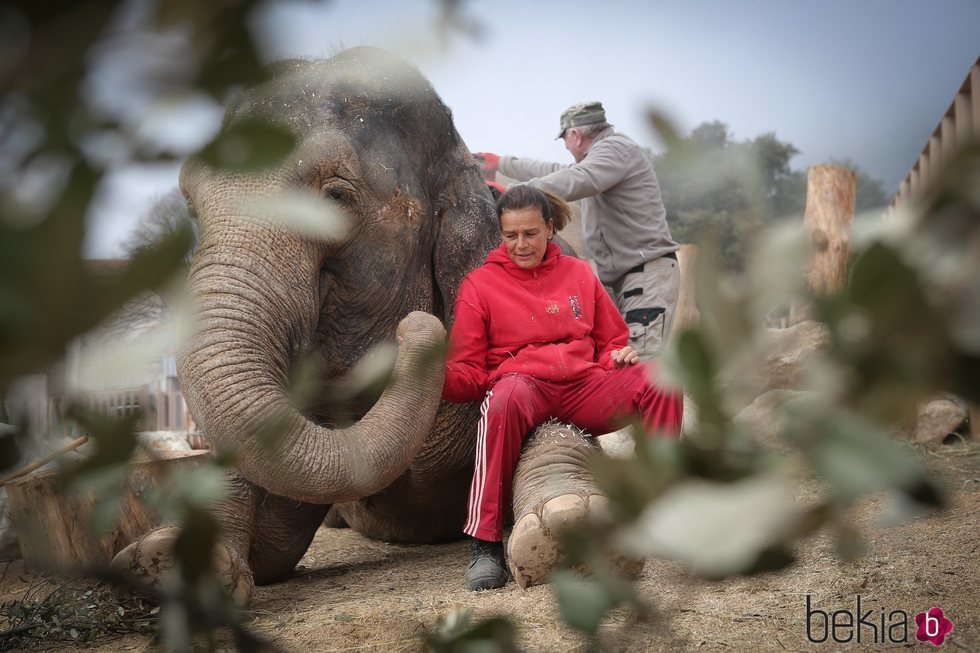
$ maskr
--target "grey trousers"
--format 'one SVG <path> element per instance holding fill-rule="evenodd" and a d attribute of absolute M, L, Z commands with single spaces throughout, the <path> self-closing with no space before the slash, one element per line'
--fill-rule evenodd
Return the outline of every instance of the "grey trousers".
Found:
<path fill-rule="evenodd" d="M 625 320 L 629 329 L 629 344 L 639 355 L 640 360 L 654 360 L 661 357 L 674 321 L 680 286 L 680 273 L 677 259 L 669 257 L 663 257 L 644 263 L 642 271 L 632 270 L 607 289 Z"/>

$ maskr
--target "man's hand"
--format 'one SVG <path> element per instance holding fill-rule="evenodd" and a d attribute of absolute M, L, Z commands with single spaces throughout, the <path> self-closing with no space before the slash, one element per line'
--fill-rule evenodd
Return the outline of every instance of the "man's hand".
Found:
<path fill-rule="evenodd" d="M 639 362 L 639 356 L 629 345 L 619 350 L 615 350 L 611 352 L 611 358 L 616 369 L 628 366 Z"/>
<path fill-rule="evenodd" d="M 500 156 L 496 154 L 487 152 L 479 152 L 473 154 L 481 164 L 485 179 L 493 181 L 499 166 Z"/>

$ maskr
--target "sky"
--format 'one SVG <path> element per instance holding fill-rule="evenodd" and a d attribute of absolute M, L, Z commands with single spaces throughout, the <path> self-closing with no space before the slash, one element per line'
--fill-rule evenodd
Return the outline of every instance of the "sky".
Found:
<path fill-rule="evenodd" d="M 395 51 L 418 67 L 453 112 L 457 129 L 472 151 L 487 151 L 571 163 L 571 157 L 556 137 L 560 112 L 574 103 L 599 100 L 613 126 L 658 153 L 664 146 L 646 118 L 651 109 L 668 117 L 682 134 L 705 121 L 722 120 L 737 141 L 772 132 L 801 151 L 791 162 L 795 170 L 831 160 L 849 159 L 882 182 L 889 196 L 905 177 L 980 53 L 980 0 L 688 0 L 684 2 L 607 0 L 601 3 L 566 0 L 460 2 L 460 15 L 477 28 L 478 36 L 455 32 L 443 39 L 436 29 L 442 4 L 433 0 L 333 0 L 327 3 L 289 0 L 262 7 L 252 16 L 251 29 L 266 60 L 290 56 L 319 58 L 356 45 L 375 45 Z M 122 256 L 122 242 L 153 199 L 176 187 L 178 165 L 121 168 L 108 176 L 89 217 L 91 229 L 84 249 L 90 258 Z M 205 142 L 217 127 L 218 107 L 203 107 L 190 119 L 159 112 L 158 137 L 194 146 Z"/>

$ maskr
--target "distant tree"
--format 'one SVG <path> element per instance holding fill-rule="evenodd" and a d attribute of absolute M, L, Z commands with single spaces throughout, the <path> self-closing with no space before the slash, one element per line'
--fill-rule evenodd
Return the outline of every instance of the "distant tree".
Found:
<path fill-rule="evenodd" d="M 657 155 L 647 150 L 660 181 L 672 235 L 680 242 L 695 242 L 707 230 L 714 230 L 721 241 L 723 262 L 728 269 L 737 270 L 743 268 L 745 247 L 761 227 L 777 219 L 802 219 L 806 197 L 806 172 L 792 169 L 791 161 L 799 152 L 795 146 L 768 132 L 747 140 L 734 141 L 726 123 L 713 121 L 700 124 L 665 152 Z M 867 174 L 851 161 L 833 161 L 854 170 L 857 175 L 857 213 L 884 206 L 888 201 L 881 182 Z"/>
<path fill-rule="evenodd" d="M 182 229 L 189 227 L 194 235 L 195 244 L 184 256 L 183 261 L 186 269 L 192 259 L 198 237 L 197 223 L 191 214 L 183 197 L 179 190 L 175 188 L 156 199 L 124 241 L 122 247 L 129 258 L 151 248 L 172 237 Z"/>
<path fill-rule="evenodd" d="M 833 159 L 831 163 L 846 167 L 855 172 L 857 178 L 856 201 L 856 214 L 885 209 L 890 201 L 890 197 L 886 192 L 882 181 L 869 175 L 855 163 L 849 159 Z"/>
<path fill-rule="evenodd" d="M 801 187 L 805 188 L 803 173 L 791 169 L 790 160 L 799 153 L 798 149 L 790 143 L 779 140 L 771 131 L 744 143 L 743 147 L 748 151 L 748 164 L 757 177 L 760 185 L 760 196 L 757 201 L 766 219 L 801 213 L 805 201 L 799 193 Z"/>
<path fill-rule="evenodd" d="M 184 229 L 190 229 L 194 236 L 194 244 L 183 257 L 176 273 L 182 278 L 186 276 L 199 238 L 197 221 L 192 216 L 180 191 L 175 188 L 154 201 L 123 242 L 122 246 L 127 258 L 132 258 L 152 249 L 173 238 Z M 156 291 L 145 291 L 126 303 L 103 327 L 104 332 L 125 334 L 139 325 L 159 323 L 165 321 L 172 310 L 173 298 L 169 296 L 167 287 Z"/>

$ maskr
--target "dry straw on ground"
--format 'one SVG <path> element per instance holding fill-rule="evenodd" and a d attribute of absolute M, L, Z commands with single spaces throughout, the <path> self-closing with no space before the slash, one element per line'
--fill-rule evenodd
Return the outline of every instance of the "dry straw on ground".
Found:
<path fill-rule="evenodd" d="M 888 499 L 873 496 L 853 511 L 853 519 L 867 537 L 867 554 L 853 563 L 842 563 L 835 557 L 833 533 L 822 533 L 800 552 L 800 564 L 784 572 L 713 582 L 690 578 L 676 562 L 649 561 L 639 583 L 642 595 L 656 604 L 662 617 L 659 623 L 637 623 L 626 610 L 613 613 L 601 630 L 601 643 L 610 651 L 711 651 L 898 650 L 905 646 L 869 643 L 866 629 L 862 643 L 814 645 L 807 641 L 805 603 L 808 593 L 814 606 L 827 611 L 853 609 L 856 595 L 861 595 L 863 609 L 905 611 L 910 614 L 940 605 L 956 626 L 945 646 L 951 650 L 980 651 L 980 590 L 980 540 L 976 539 L 980 522 L 980 444 L 968 443 L 919 452 L 950 491 L 950 506 L 944 513 L 922 516 L 898 527 L 882 528 L 874 524 Z M 524 592 L 512 584 L 501 590 L 478 594 L 465 591 L 462 576 L 469 549 L 464 541 L 436 546 L 402 546 L 370 541 L 349 530 L 320 529 L 294 580 L 256 589 L 251 627 L 291 651 L 396 653 L 422 650 L 421 635 L 456 607 L 473 607 L 476 619 L 503 613 L 516 621 L 521 646 L 530 651 L 573 651 L 585 649 L 585 642 L 561 623 L 551 589 L 537 586 Z M 0 603 L 22 598 L 36 578 L 13 564 L 0 586 Z M 132 635 L 98 641 L 100 651 L 152 651 L 149 636 Z M 799 499 L 811 499 L 818 491 L 816 484 L 807 484 Z M 929 646 L 914 641 L 914 627 L 909 634 L 913 646 Z"/>

